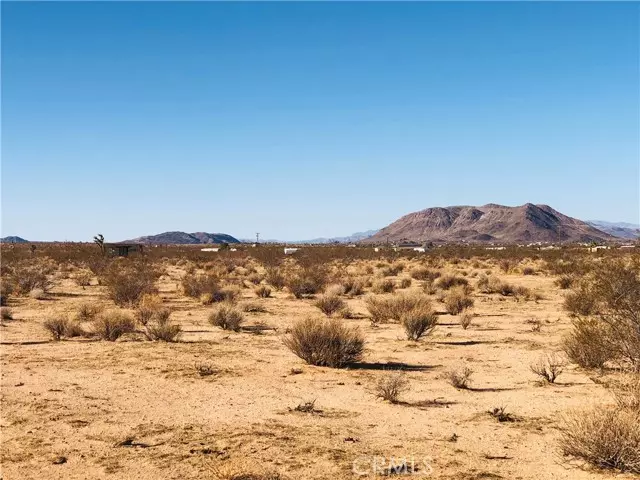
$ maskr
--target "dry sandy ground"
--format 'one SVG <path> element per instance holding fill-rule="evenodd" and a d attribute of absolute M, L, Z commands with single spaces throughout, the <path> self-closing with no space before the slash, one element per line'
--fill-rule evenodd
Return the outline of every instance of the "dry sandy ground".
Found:
<path fill-rule="evenodd" d="M 362 328 L 368 342 L 367 362 L 349 370 L 308 366 L 282 344 L 282 335 L 292 322 L 318 312 L 309 300 L 296 300 L 283 291 L 271 298 L 258 300 L 269 312 L 248 315 L 248 325 L 263 322 L 276 330 L 228 333 L 207 324 L 208 308 L 182 296 L 175 285 L 181 273 L 173 268 L 161 283 L 161 294 L 185 332 L 180 343 L 169 344 L 129 338 L 113 343 L 93 340 L 50 341 L 41 325 L 49 312 L 71 312 L 80 302 L 93 301 L 108 304 L 101 286 L 78 287 L 69 279 L 58 281 L 48 300 L 13 299 L 14 320 L 2 325 L 2 479 L 82 479 L 109 478 L 141 480 L 215 478 L 214 467 L 240 463 L 254 470 L 263 466 L 294 479 L 351 479 L 372 474 L 372 463 L 388 464 L 391 458 L 413 460 L 417 470 L 407 478 L 470 479 L 587 479 L 628 478 L 633 476 L 594 471 L 563 458 L 557 449 L 558 420 L 566 409 L 612 402 L 609 392 L 571 365 L 553 386 L 540 386 L 529 366 L 543 353 L 557 350 L 561 335 L 570 325 L 561 308 L 562 293 L 548 276 L 499 275 L 513 284 L 531 287 L 545 295 L 542 301 L 517 302 L 512 298 L 474 293 L 476 318 L 472 327 L 464 331 L 453 316 L 443 315 L 434 334 L 418 343 L 406 341 L 401 326 L 391 323 L 373 327 L 367 318 L 362 296 L 347 302 L 362 318 L 344 321 Z M 403 364 L 412 387 L 397 405 L 375 398 L 375 383 L 395 364 Z M 456 390 L 442 376 L 447 370 L 468 364 L 474 371 L 471 390 Z M 502 405 L 519 420 L 501 424 L 486 412 Z M 213 376 L 199 377 L 193 365 L 210 362 L 217 370 Z M 316 400 L 314 414 L 290 411 L 302 401 Z M 540 333 L 532 330 L 529 318 L 543 321 Z M 249 288 L 242 295 L 247 299 L 255 296 Z M 66 463 L 56 463 L 57 457 L 66 457 Z M 415 280 L 409 290 L 420 288 Z"/>

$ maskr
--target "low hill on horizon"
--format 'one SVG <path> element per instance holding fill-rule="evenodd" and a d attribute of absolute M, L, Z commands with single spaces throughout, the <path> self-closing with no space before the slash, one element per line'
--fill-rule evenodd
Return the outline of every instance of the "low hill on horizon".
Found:
<path fill-rule="evenodd" d="M 222 233 L 210 233 L 202 232 L 188 233 L 176 231 L 166 232 L 155 235 L 145 236 L 126 241 L 126 243 L 161 244 L 201 244 L 240 243 L 240 241 L 230 235 Z"/>
<path fill-rule="evenodd" d="M 482 206 L 458 206 L 429 208 L 403 216 L 363 242 L 368 243 L 409 240 L 418 242 L 425 241 L 442 242 L 497 243 L 578 242 L 604 241 L 615 240 L 613 236 L 594 227 L 585 222 L 565 215 L 546 205 L 536 205 L 529 203 L 521 206 L 512 207 L 494 204 L 489 204 Z"/>

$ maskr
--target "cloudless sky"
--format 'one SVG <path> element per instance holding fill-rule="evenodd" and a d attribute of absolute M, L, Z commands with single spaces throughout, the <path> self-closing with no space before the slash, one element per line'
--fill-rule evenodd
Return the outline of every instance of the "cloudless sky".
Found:
<path fill-rule="evenodd" d="M 251 239 L 258 230 L 263 238 L 296 239 L 341 235 L 382 227 L 406 213 L 434 206 L 545 203 L 572 217 L 640 223 L 640 4 L 634 3 L 294 3 L 2 2 L 2 235 L 19 235 L 30 240 L 88 240 L 99 232 L 112 242 L 170 230 L 220 232 Z"/>

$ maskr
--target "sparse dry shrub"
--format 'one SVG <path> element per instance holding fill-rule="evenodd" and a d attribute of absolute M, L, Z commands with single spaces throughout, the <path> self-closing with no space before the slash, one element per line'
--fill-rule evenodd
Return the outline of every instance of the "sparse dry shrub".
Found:
<path fill-rule="evenodd" d="M 162 308 L 155 311 L 149 321 L 145 325 L 145 335 L 149 340 L 158 341 L 173 342 L 177 341 L 181 333 L 181 326 L 172 322 L 170 318 L 171 312 L 168 308 Z"/>
<path fill-rule="evenodd" d="M 83 336 L 87 333 L 80 327 L 79 323 L 63 316 L 58 316 L 48 319 L 43 323 L 43 327 L 51 334 L 53 340 L 58 341 L 65 337 L 70 338 L 79 336 Z"/>
<path fill-rule="evenodd" d="M 409 382 L 403 372 L 389 372 L 380 377 L 376 385 L 376 396 L 392 403 L 398 403 L 399 397 L 401 394 L 409 390 L 410 386 Z"/>
<path fill-rule="evenodd" d="M 326 269 L 320 266 L 309 266 L 307 267 L 301 268 L 296 272 L 290 274 L 285 277 L 285 285 L 292 294 L 297 298 L 303 298 L 304 296 L 316 294 L 323 290 L 323 289 L 327 283 L 327 274 Z"/>
<path fill-rule="evenodd" d="M 422 288 L 423 292 L 429 295 L 431 295 L 436 294 L 438 290 L 433 280 L 429 279 L 427 279 L 423 281 Z"/>
<path fill-rule="evenodd" d="M 43 300 L 47 298 L 47 294 L 46 293 L 43 289 L 39 288 L 35 288 L 29 292 L 29 296 L 34 299 L 39 300 Z"/>
<path fill-rule="evenodd" d="M 516 298 L 517 300 L 522 299 L 526 301 L 534 299 L 534 295 L 535 295 L 529 288 L 522 286 L 515 286 L 513 289 L 513 294 Z"/>
<path fill-rule="evenodd" d="M 459 322 L 462 328 L 465 330 L 471 325 L 474 317 L 474 313 L 470 311 L 464 311 L 460 314 L 459 318 Z"/>
<path fill-rule="evenodd" d="M 569 347 L 579 353 L 585 351 L 589 353 L 606 352 L 609 360 L 617 362 L 622 367 L 640 370 L 640 283 L 638 259 L 627 260 L 617 259 L 602 262 L 590 275 L 583 277 L 580 288 L 591 294 L 593 301 L 591 320 L 584 320 L 588 317 L 581 317 L 580 321 L 574 323 L 574 329 L 565 342 L 565 349 Z M 579 357 L 569 352 L 570 358 Z"/>
<path fill-rule="evenodd" d="M 322 311 L 325 315 L 330 316 L 342 310 L 346 307 L 346 303 L 338 295 L 330 293 L 325 293 L 319 297 L 316 301 L 314 301 L 313 305 Z"/>
<path fill-rule="evenodd" d="M 244 320 L 244 317 L 241 311 L 233 305 L 227 302 L 223 302 L 214 306 L 208 318 L 210 324 L 221 328 L 225 330 L 239 331 Z"/>
<path fill-rule="evenodd" d="M 450 384 L 457 389 L 468 389 L 469 385 L 470 379 L 473 373 L 473 370 L 466 366 L 465 366 L 456 370 L 451 370 L 445 373 L 445 377 Z"/>
<path fill-rule="evenodd" d="M 429 305 L 424 304 L 418 308 L 414 308 L 402 314 L 400 321 L 405 331 L 406 336 L 408 340 L 418 341 L 422 336 L 431 334 L 437 325 L 437 316 L 433 311 Z"/>
<path fill-rule="evenodd" d="M 440 277 L 436 282 L 436 286 L 444 290 L 448 290 L 454 287 L 461 286 L 466 286 L 470 284 L 467 279 L 463 277 L 458 276 L 449 274 L 447 274 Z"/>
<path fill-rule="evenodd" d="M 144 294 L 141 299 L 135 310 L 135 317 L 141 325 L 146 326 L 147 324 L 158 311 L 163 308 L 162 298 L 156 294 Z"/>
<path fill-rule="evenodd" d="M 531 371 L 540 377 L 545 383 L 554 383 L 557 378 L 564 370 L 566 364 L 565 360 L 554 353 L 541 356 L 536 362 L 530 365 Z"/>
<path fill-rule="evenodd" d="M 565 455 L 582 459 L 599 468 L 615 469 L 623 472 L 640 473 L 640 411 L 634 409 L 607 406 L 595 408 L 587 411 L 574 411 L 565 415 L 561 424 L 560 448 Z"/>
<path fill-rule="evenodd" d="M 345 292 L 344 287 L 340 284 L 335 283 L 329 285 L 325 287 L 324 292 L 325 295 L 340 296 L 345 294 Z"/>
<path fill-rule="evenodd" d="M 405 264 L 400 262 L 398 262 L 387 266 L 383 266 L 380 270 L 381 276 L 385 277 L 396 276 L 404 270 Z"/>
<path fill-rule="evenodd" d="M 20 295 L 26 295 L 37 289 L 42 291 L 43 295 L 51 288 L 52 284 L 48 277 L 53 271 L 54 267 L 48 262 L 40 260 L 23 260 L 11 266 L 9 275 L 4 279 L 3 283 L 8 282 L 12 287 L 15 294 Z"/>
<path fill-rule="evenodd" d="M 272 292 L 271 288 L 265 285 L 259 285 L 261 286 L 257 286 L 254 290 L 254 293 L 260 298 L 268 298 L 270 297 Z"/>
<path fill-rule="evenodd" d="M 350 276 L 348 276 L 342 279 L 341 283 L 344 289 L 344 294 L 351 296 L 358 296 L 364 294 L 365 282 L 363 279 Z"/>
<path fill-rule="evenodd" d="M 156 293 L 155 282 L 161 274 L 151 263 L 142 261 L 113 261 L 103 273 L 101 279 L 102 283 L 106 286 L 109 297 L 116 305 L 130 307 L 136 305 L 144 294 Z"/>
<path fill-rule="evenodd" d="M 241 310 L 246 313 L 263 313 L 267 312 L 266 308 L 260 303 L 256 301 L 248 301 L 239 305 Z"/>
<path fill-rule="evenodd" d="M 200 298 L 204 295 L 208 294 L 214 296 L 218 294 L 220 289 L 219 280 L 218 276 L 213 274 L 200 274 L 188 273 L 183 277 L 181 282 L 183 291 L 186 296 L 194 298 Z"/>
<path fill-rule="evenodd" d="M 266 269 L 265 281 L 270 285 L 277 290 L 281 290 L 285 287 L 286 283 L 286 278 L 284 274 L 279 267 L 270 267 Z"/>
<path fill-rule="evenodd" d="M 83 302 L 78 307 L 76 311 L 76 317 L 78 321 L 82 322 L 86 322 L 94 320 L 99 313 L 103 311 L 103 306 L 99 304 L 95 303 Z"/>
<path fill-rule="evenodd" d="M 563 306 L 566 311 L 572 316 L 589 316 L 595 314 L 597 309 L 597 303 L 596 296 L 591 292 L 588 284 L 584 282 L 580 282 L 580 284 L 570 292 L 565 295 Z"/>
<path fill-rule="evenodd" d="M 76 284 L 84 289 L 86 286 L 90 286 L 93 276 L 91 272 L 84 270 L 77 272 L 74 276 L 74 280 Z"/>
<path fill-rule="evenodd" d="M 495 407 L 489 410 L 488 413 L 491 417 L 495 418 L 499 423 L 508 422 L 514 422 L 518 419 L 507 411 L 505 405 L 500 407 Z"/>
<path fill-rule="evenodd" d="M 255 272 L 248 275 L 247 278 L 248 281 L 255 285 L 259 285 L 264 278 L 263 276 L 256 272 Z"/>
<path fill-rule="evenodd" d="M 445 306 L 448 313 L 452 315 L 458 315 L 466 309 L 472 307 L 474 304 L 474 300 L 464 291 L 464 287 L 455 287 L 448 292 L 445 298 Z"/>
<path fill-rule="evenodd" d="M 562 348 L 569 359 L 584 368 L 602 368 L 606 363 L 614 358 L 616 354 L 611 348 L 612 342 L 610 339 L 611 332 L 607 325 L 595 318 L 583 317 L 579 317 L 572 320 L 573 328 L 563 339 Z"/>
<path fill-rule="evenodd" d="M 509 273 L 515 266 L 516 262 L 510 259 L 503 259 L 498 262 L 498 264 L 499 268 L 505 273 Z"/>
<path fill-rule="evenodd" d="M 536 273 L 535 269 L 531 267 L 526 267 L 522 269 L 522 274 L 527 276 L 531 275 L 535 275 Z"/>
<path fill-rule="evenodd" d="M 618 407 L 626 409 L 631 409 L 640 412 L 640 374 L 636 373 L 621 376 L 612 386 L 612 388 Z"/>
<path fill-rule="evenodd" d="M 226 463 L 212 467 L 211 471 L 214 480 L 286 480 L 286 478 L 277 472 L 271 471 L 257 465 L 255 461 L 253 462 L 242 462 Z"/>
<path fill-rule="evenodd" d="M 412 310 L 423 311 L 431 310 L 431 302 L 427 296 L 418 294 L 397 294 L 392 296 L 379 298 L 375 296 L 370 296 L 365 300 L 365 304 L 374 323 L 380 323 L 390 320 L 401 321 L 403 315 L 412 311 Z"/>
<path fill-rule="evenodd" d="M 135 320 L 131 315 L 125 312 L 117 310 L 111 310 L 100 313 L 93 322 L 95 332 L 101 339 L 109 341 L 115 341 L 125 334 L 135 332 Z"/>
<path fill-rule="evenodd" d="M 374 282 L 372 289 L 374 293 L 382 294 L 383 293 L 392 293 L 395 289 L 395 283 L 390 279 L 379 279 Z"/>
<path fill-rule="evenodd" d="M 431 270 L 428 268 L 423 266 L 419 266 L 411 270 L 411 277 L 416 280 L 429 280 L 433 282 L 440 276 L 440 272 Z"/>
<path fill-rule="evenodd" d="M 575 280 L 575 278 L 571 275 L 563 275 L 556 279 L 554 283 L 561 289 L 570 289 L 573 284 Z"/>
<path fill-rule="evenodd" d="M 296 355 L 310 364 L 338 368 L 347 364 L 360 361 L 364 353 L 365 340 L 358 329 L 350 328 L 344 325 L 340 319 L 328 319 L 308 318 L 294 324 L 289 334 L 283 339 L 283 343 Z"/>
<path fill-rule="evenodd" d="M 398 288 L 403 289 L 405 289 L 411 286 L 412 281 L 411 278 L 410 278 L 405 277 L 401 279 L 399 283 Z"/>
<path fill-rule="evenodd" d="M 0 319 L 3 320 L 13 320 L 13 312 L 11 308 L 7 307 L 1 307 L 0 310 Z"/>

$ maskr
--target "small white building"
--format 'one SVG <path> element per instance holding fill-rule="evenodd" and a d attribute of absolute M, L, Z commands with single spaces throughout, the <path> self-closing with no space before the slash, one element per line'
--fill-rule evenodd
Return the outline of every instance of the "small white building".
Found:
<path fill-rule="evenodd" d="M 285 247 L 284 249 L 284 253 L 285 255 L 289 255 L 293 254 L 300 249 L 296 248 L 289 248 Z"/>
<path fill-rule="evenodd" d="M 219 250 L 219 248 L 208 247 L 206 248 L 201 248 L 201 251 L 206 252 L 218 252 Z"/>
<path fill-rule="evenodd" d="M 596 252 L 602 250 L 608 250 L 610 247 L 603 245 L 597 245 L 599 246 L 594 246 L 589 248 L 589 252 Z"/>

